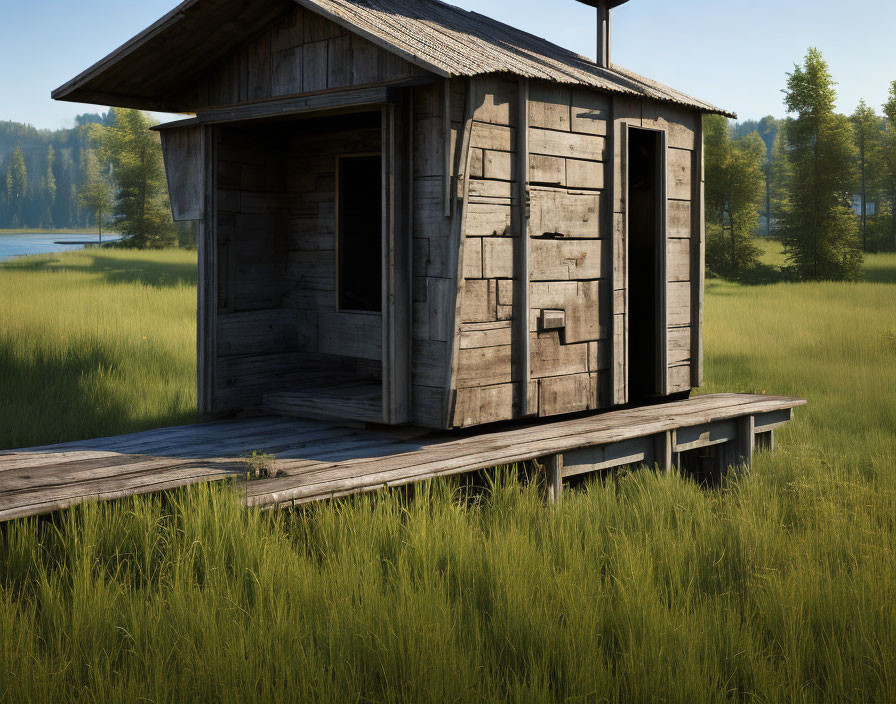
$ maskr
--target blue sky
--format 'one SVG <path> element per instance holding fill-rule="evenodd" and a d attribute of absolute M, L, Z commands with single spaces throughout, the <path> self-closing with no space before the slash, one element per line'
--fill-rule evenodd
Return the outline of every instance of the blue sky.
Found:
<path fill-rule="evenodd" d="M 840 111 L 851 112 L 861 97 L 877 109 L 886 98 L 889 82 L 896 79 L 896 52 L 892 33 L 896 23 L 896 4 L 887 0 L 854 0 L 848 3 L 825 0 L 754 0 L 748 3 L 725 0 L 633 0 L 613 11 L 613 60 L 621 65 L 735 112 L 743 119 L 784 114 L 781 91 L 786 75 L 812 45 L 822 50 L 838 83 Z M 2 1 L 0 27 L 0 120 L 17 120 L 45 128 L 72 126 L 74 115 L 99 108 L 51 101 L 49 92 L 109 52 L 174 7 L 177 0 L 31 0 L 27 2 Z M 586 55 L 594 56 L 595 32 L 594 9 L 570 0 L 454 0 L 455 4 L 500 19 Z"/>

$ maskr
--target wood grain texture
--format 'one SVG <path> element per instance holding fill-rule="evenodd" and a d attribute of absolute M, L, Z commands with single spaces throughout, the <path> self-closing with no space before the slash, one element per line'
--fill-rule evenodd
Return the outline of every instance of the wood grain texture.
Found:
<path fill-rule="evenodd" d="M 161 143 L 165 166 L 172 217 L 176 221 L 200 220 L 205 212 L 205 175 L 204 140 L 201 126 L 197 124 L 183 127 L 161 130 Z"/>
<path fill-rule="evenodd" d="M 461 436 L 423 431 L 418 428 L 349 428 L 332 421 L 261 417 L 154 430 L 136 434 L 43 447 L 0 452 L 0 520 L 52 511 L 82 502 L 159 491 L 198 482 L 233 478 L 247 471 L 241 456 L 253 449 L 275 455 L 275 467 L 283 476 L 241 485 L 247 504 L 257 506 L 299 503 L 533 459 L 553 454 L 571 453 L 570 466 L 576 465 L 575 451 L 604 445 L 604 456 L 619 455 L 625 441 L 677 430 L 677 446 L 722 438 L 734 420 L 789 409 L 806 403 L 800 399 L 759 395 L 716 394 L 670 403 Z M 514 404 L 514 384 L 503 384 L 469 390 L 470 403 L 463 397 L 457 408 L 469 408 L 471 424 L 483 422 L 483 409 L 494 409 L 501 416 L 501 405 Z"/>

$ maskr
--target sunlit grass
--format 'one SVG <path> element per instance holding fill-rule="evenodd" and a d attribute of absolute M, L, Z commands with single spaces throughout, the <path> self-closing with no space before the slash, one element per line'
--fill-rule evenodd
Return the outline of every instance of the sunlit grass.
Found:
<path fill-rule="evenodd" d="M 320 504 L 295 512 L 245 511 L 230 486 L 198 487 L 168 495 L 89 505 L 57 514 L 52 520 L 20 520 L 0 527 L 0 699 L 17 702 L 896 702 L 896 274 L 892 255 L 873 255 L 866 261 L 875 283 L 742 285 L 709 281 L 706 296 L 706 391 L 766 391 L 807 397 L 790 427 L 778 432 L 778 450 L 758 453 L 753 472 L 710 492 L 680 477 L 643 470 L 568 492 L 558 506 L 547 510 L 533 485 L 522 485 L 508 472 L 488 492 L 470 501 L 445 482 Z M 126 318 L 142 301 L 183 294 L 183 309 L 172 301 L 157 307 L 152 326 L 172 336 L 159 349 L 180 362 L 171 371 L 192 392 L 192 290 L 190 285 L 109 284 L 115 268 L 146 268 L 157 257 L 173 257 L 160 270 L 180 271 L 180 253 L 151 254 L 141 265 L 109 262 L 106 276 L 93 261 L 85 272 L 14 271 L 19 285 L 5 288 L 10 270 L 0 269 L 1 302 L 20 288 L 39 294 L 56 282 L 79 281 L 81 301 L 100 297 L 88 317 L 66 295 L 48 299 L 72 314 L 55 317 L 52 311 L 34 311 L 44 326 L 111 332 L 81 339 L 113 347 L 123 358 L 140 352 L 145 327 Z M 139 402 L 162 377 L 146 377 L 142 391 L 125 396 L 143 420 L 158 409 Z M 120 394 L 143 365 L 121 367 Z M 46 330 L 30 356 L 44 345 L 67 358 Z M 121 321 L 97 326 L 110 307 Z M 112 417 L 104 432 L 120 432 Z"/>
<path fill-rule="evenodd" d="M 0 376 L 3 380 L 0 398 L 0 449 L 112 434 L 188 421 L 195 417 L 195 252 L 176 250 L 149 252 L 104 249 L 25 257 L 0 265 Z"/>

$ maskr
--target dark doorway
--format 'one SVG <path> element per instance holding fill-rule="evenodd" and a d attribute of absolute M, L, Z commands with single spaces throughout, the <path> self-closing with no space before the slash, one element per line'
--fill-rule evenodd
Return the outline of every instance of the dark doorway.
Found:
<path fill-rule="evenodd" d="M 338 305 L 340 310 L 349 311 L 382 312 L 382 177 L 381 156 L 377 155 L 347 156 L 339 159 L 338 185 Z"/>
<path fill-rule="evenodd" d="M 664 275 L 661 257 L 663 228 L 661 221 L 663 214 L 660 199 L 662 195 L 662 135 L 659 131 L 628 128 L 628 234 L 629 269 L 628 288 L 629 292 L 628 355 L 629 402 L 634 404 L 643 403 L 662 394 L 662 356 L 660 328 L 664 317 L 662 313 Z"/>

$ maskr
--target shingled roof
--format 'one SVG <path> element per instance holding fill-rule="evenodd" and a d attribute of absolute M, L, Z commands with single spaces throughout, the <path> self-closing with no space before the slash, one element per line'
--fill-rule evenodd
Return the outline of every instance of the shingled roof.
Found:
<path fill-rule="evenodd" d="M 609 69 L 598 67 L 594 61 L 548 41 L 475 12 L 467 11 L 437 0 L 294 0 L 298 4 L 335 22 L 436 75 L 445 77 L 503 73 L 595 88 L 601 90 L 671 102 L 706 112 L 734 116 L 729 112 L 615 65 Z M 164 96 L 172 94 L 176 77 L 182 83 L 188 75 L 203 70 L 224 51 L 234 48 L 224 41 L 214 44 L 214 51 L 202 53 L 194 50 L 198 43 L 207 46 L 213 41 L 215 25 L 222 25 L 221 14 L 229 1 L 187 0 L 169 14 L 104 59 L 53 93 L 55 99 L 116 104 L 110 100 L 116 96 L 131 98 L 130 105 L 166 109 Z M 233 4 L 245 18 L 253 9 L 268 22 L 273 7 L 282 7 L 282 2 L 243 2 Z M 142 78 L 140 67 L 155 63 L 155 72 Z M 174 75 L 158 66 L 169 66 L 175 59 L 180 72 Z M 191 27 L 197 28 L 191 47 L 183 45 Z M 245 22 L 246 39 L 259 22 Z M 167 86 L 163 79 L 165 75 L 171 76 Z"/>

